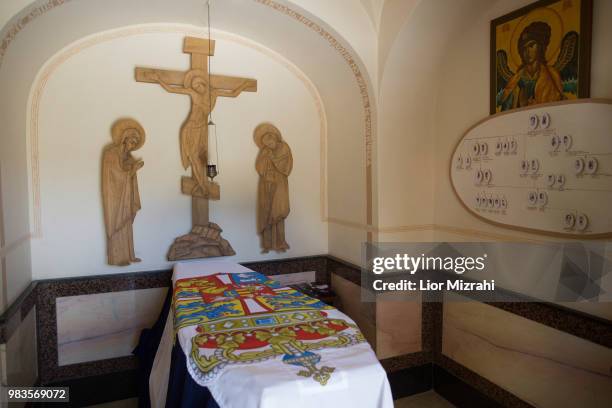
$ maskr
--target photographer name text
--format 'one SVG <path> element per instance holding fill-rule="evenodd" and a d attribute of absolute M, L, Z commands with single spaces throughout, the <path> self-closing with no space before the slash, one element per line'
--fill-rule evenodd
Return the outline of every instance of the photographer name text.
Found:
<path fill-rule="evenodd" d="M 476 282 L 467 282 L 463 280 L 448 280 L 445 282 L 436 282 L 428 280 L 411 281 L 407 280 L 403 280 L 396 282 L 386 282 L 382 280 L 374 280 L 372 284 L 374 290 L 379 291 L 465 291 L 495 291 L 495 280 Z"/>

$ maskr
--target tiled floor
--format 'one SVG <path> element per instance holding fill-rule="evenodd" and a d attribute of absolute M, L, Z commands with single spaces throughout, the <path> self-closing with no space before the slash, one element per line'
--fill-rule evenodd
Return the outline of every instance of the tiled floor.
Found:
<path fill-rule="evenodd" d="M 418 394 L 395 401 L 395 408 L 454 408 L 454 406 L 433 391 L 429 391 L 424 393 Z M 135 399 L 129 399 L 88 407 L 91 408 L 134 408 L 138 406 L 138 401 Z"/>
<path fill-rule="evenodd" d="M 88 408 L 134 408 L 138 407 L 138 399 L 136 398 L 131 398 L 133 399 L 128 399 L 117 401 L 91 406 Z"/>
<path fill-rule="evenodd" d="M 424 393 L 414 395 L 404 398 L 395 401 L 395 408 L 454 408 L 454 405 L 453 405 L 433 391 L 429 391 Z"/>

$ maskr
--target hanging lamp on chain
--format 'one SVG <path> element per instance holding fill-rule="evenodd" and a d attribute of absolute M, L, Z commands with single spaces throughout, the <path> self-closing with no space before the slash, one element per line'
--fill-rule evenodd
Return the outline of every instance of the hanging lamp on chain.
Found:
<path fill-rule="evenodd" d="M 207 0 L 207 15 L 208 27 L 209 53 L 208 62 L 208 83 L 209 105 L 210 109 L 207 122 L 208 130 L 208 138 L 207 165 L 207 175 L 212 181 L 219 173 L 218 164 L 219 166 L 218 142 L 216 125 L 212 117 L 212 107 L 211 68 L 211 40 L 210 5 L 210 0 Z M 215 151 L 214 157 L 210 152 Z M 213 143 L 214 145 L 214 150 L 212 148 Z"/>

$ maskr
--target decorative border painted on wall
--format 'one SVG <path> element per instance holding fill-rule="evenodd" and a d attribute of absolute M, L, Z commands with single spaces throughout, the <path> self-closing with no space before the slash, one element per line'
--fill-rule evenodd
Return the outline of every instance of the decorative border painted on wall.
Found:
<path fill-rule="evenodd" d="M 6 29 L 3 29 L 4 35 L 0 44 L 0 68 L 4 57 L 9 46 L 17 35 L 26 25 L 47 12 L 55 8 L 73 0 L 48 0 L 47 2 L 39 6 L 31 5 L 13 17 L 6 26 Z"/>
<path fill-rule="evenodd" d="M 258 3 L 270 7 L 279 12 L 294 19 L 314 31 L 327 41 L 342 57 L 349 66 L 356 80 L 361 95 L 365 118 L 365 157 L 366 167 L 365 171 L 366 183 L 366 224 L 371 227 L 373 223 L 373 190 L 372 153 L 373 138 L 372 133 L 372 107 L 368 91 L 368 83 L 362 72 L 356 59 L 342 43 L 323 27 L 302 14 L 299 13 L 287 6 L 271 0 L 253 0 Z M 372 234 L 368 231 L 367 237 L 370 242 L 372 238 Z"/>
<path fill-rule="evenodd" d="M 30 180 L 32 192 L 32 210 L 33 238 L 42 238 L 43 234 L 42 221 L 42 201 L 40 187 L 39 144 L 39 122 L 40 106 L 47 83 L 59 67 L 74 56 L 91 47 L 121 38 L 145 34 L 170 33 L 176 33 L 188 36 L 206 37 L 209 33 L 204 29 L 196 26 L 177 24 L 148 24 L 117 29 L 95 34 L 84 38 L 66 47 L 47 61 L 37 75 L 31 90 L 29 100 L 28 125 L 26 131 L 28 135 L 28 145 L 30 153 Z M 316 87 L 303 71 L 280 54 L 256 42 L 234 34 L 213 29 L 212 34 L 215 38 L 225 40 L 243 45 L 253 49 L 269 57 L 283 66 L 297 78 L 301 81 L 311 96 L 319 117 L 320 139 L 320 185 L 321 190 L 320 209 L 322 222 L 327 220 L 327 165 L 327 117 L 323 101 Z"/>
<path fill-rule="evenodd" d="M 356 60 L 341 42 L 320 25 L 285 5 L 280 4 L 272 0 L 253 0 L 258 3 L 270 7 L 279 12 L 294 19 L 314 31 L 326 40 L 342 57 L 346 61 L 354 75 L 361 94 L 365 118 L 365 135 L 366 157 L 366 166 L 371 168 L 372 160 L 372 122 L 371 107 L 367 82 Z"/>

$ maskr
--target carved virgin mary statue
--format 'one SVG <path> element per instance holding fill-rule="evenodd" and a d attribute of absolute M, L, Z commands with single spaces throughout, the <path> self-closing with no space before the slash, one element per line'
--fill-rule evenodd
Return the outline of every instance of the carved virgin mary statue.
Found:
<path fill-rule="evenodd" d="M 130 153 L 142 147 L 145 141 L 145 135 L 144 130 L 138 122 L 132 119 L 120 119 L 112 125 L 112 143 L 105 147 L 102 158 L 102 193 L 107 242 L 107 251 L 108 263 L 112 265 L 125 266 L 133 262 L 141 262 L 135 257 L 132 226 L 137 212 L 141 207 L 136 173 L 145 164 L 142 160 L 134 158 Z"/>
<path fill-rule="evenodd" d="M 288 177 L 292 171 L 293 161 L 291 150 L 286 142 L 282 138 L 279 130 L 273 124 L 265 123 L 260 125 L 255 129 L 254 136 L 255 142 L 260 149 L 256 162 L 256 169 L 260 177 L 258 187 L 258 208 L 257 221 L 258 231 L 261 235 L 263 254 L 272 250 L 283 252 L 290 248 L 285 239 L 285 227 L 284 222 L 290 211 L 288 183 Z"/>

